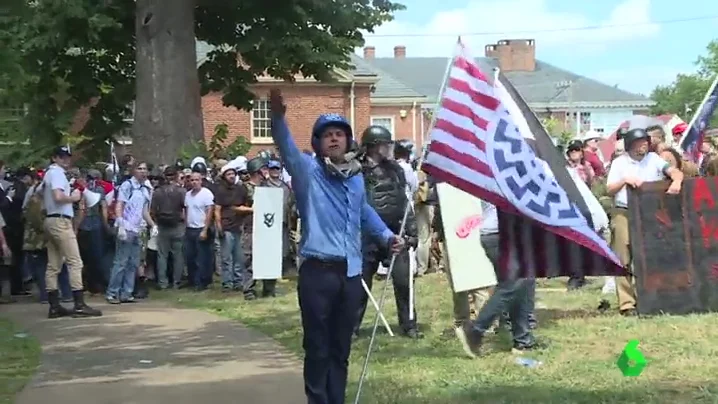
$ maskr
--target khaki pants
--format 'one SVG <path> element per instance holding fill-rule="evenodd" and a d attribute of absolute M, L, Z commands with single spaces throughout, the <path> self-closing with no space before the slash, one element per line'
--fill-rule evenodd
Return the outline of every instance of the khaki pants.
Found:
<path fill-rule="evenodd" d="M 76 237 L 73 227 L 72 220 L 66 218 L 54 217 L 47 217 L 44 221 L 44 228 L 47 241 L 47 249 L 48 261 L 46 275 L 46 289 L 49 291 L 58 290 L 58 277 L 64 261 L 68 267 L 71 290 L 75 291 L 79 291 L 83 290 L 82 272 L 83 264 L 80 255 Z"/>
<path fill-rule="evenodd" d="M 618 257 L 622 265 L 630 268 L 631 262 L 631 258 L 628 213 L 627 209 L 617 208 L 612 209 L 611 230 L 611 247 Z M 616 288 L 619 306 L 619 310 L 624 310 L 635 309 L 636 305 L 636 296 L 631 275 L 624 277 L 616 277 Z"/>
<path fill-rule="evenodd" d="M 467 322 L 471 320 L 471 305 L 473 304 L 474 310 L 477 314 L 484 305 L 490 296 L 490 292 L 491 288 L 482 288 L 474 290 L 452 293 L 453 303 L 454 319 L 456 324 Z M 445 242 L 439 243 L 449 284 L 452 285 L 451 270 L 447 257 L 447 251 Z"/>
<path fill-rule="evenodd" d="M 417 203 L 415 206 L 415 212 L 418 234 L 418 246 L 416 251 L 417 267 L 417 271 L 420 276 L 428 272 L 430 267 L 430 253 L 432 242 L 432 225 L 434 210 L 434 206 L 429 205 L 422 203 Z"/>

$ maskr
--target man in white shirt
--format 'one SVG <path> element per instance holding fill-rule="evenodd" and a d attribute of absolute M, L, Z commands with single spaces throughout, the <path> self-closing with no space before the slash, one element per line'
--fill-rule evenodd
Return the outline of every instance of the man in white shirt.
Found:
<path fill-rule="evenodd" d="M 48 318 L 56 318 L 70 315 L 77 317 L 101 316 L 102 312 L 86 305 L 84 301 L 82 273 L 83 263 L 81 258 L 73 225 L 74 212 L 73 203 L 79 202 L 82 197 L 82 191 L 77 189 L 71 192 L 71 187 L 66 175 L 66 169 L 71 165 L 71 153 L 68 147 L 63 146 L 56 149 L 51 157 L 53 162 L 45 173 L 43 180 L 43 197 L 46 216 L 44 223 L 44 227 L 47 244 L 48 261 L 46 275 L 46 288 L 48 293 L 49 311 Z M 58 276 L 63 265 L 63 261 L 67 263 L 74 303 L 74 311 L 69 311 L 60 305 L 58 286 Z"/>
<path fill-rule="evenodd" d="M 133 292 L 135 285 L 135 279 L 141 262 L 142 244 L 141 237 L 148 224 L 152 229 L 152 235 L 156 235 L 158 231 L 150 215 L 149 208 L 152 197 L 151 188 L 147 186 L 147 180 L 148 168 L 146 163 L 140 162 L 132 166 L 132 176 L 121 184 L 117 193 L 117 201 L 115 208 L 117 235 L 115 255 L 110 277 L 106 293 L 106 298 L 109 304 L 129 303 L 134 302 Z"/>
<path fill-rule="evenodd" d="M 213 271 L 213 238 L 210 232 L 213 217 L 214 201 L 214 195 L 209 189 L 202 186 L 203 174 L 196 172 L 192 172 L 189 180 L 191 188 L 186 194 L 185 199 L 186 222 L 185 243 L 185 256 L 189 283 L 197 290 L 204 290 L 211 284 Z"/>
<path fill-rule="evenodd" d="M 626 268 L 630 268 L 631 262 L 628 210 L 628 187 L 638 188 L 645 182 L 659 181 L 667 177 L 673 181 L 666 193 L 676 194 L 680 192 L 683 179 L 682 171 L 672 167 L 655 153 L 649 151 L 650 136 L 644 129 L 632 129 L 622 136 L 627 153 L 618 157 L 612 162 L 607 179 L 607 194 L 615 198 L 614 208 L 611 217 L 612 248 Z M 619 310 L 622 315 L 636 315 L 636 298 L 632 283 L 631 276 L 616 278 L 616 287 L 619 303 Z"/>
<path fill-rule="evenodd" d="M 414 145 L 407 140 L 399 140 L 394 145 L 394 150 L 395 160 L 397 161 L 404 171 L 407 184 L 407 195 L 411 198 L 408 200 L 412 201 L 414 193 L 418 190 L 418 177 L 411 164 L 410 161 L 411 156 Z"/>

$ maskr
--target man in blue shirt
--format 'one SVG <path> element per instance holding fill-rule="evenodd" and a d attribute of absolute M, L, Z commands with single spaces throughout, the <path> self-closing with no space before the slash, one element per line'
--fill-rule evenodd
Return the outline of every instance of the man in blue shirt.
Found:
<path fill-rule="evenodd" d="M 362 256 L 362 231 L 375 237 L 379 243 L 390 247 L 394 253 L 405 249 L 403 239 L 392 233 L 367 203 L 360 163 L 349 152 L 353 141 L 352 128 L 344 118 L 336 114 L 322 114 L 314 124 L 311 141 L 316 156 L 312 157 L 300 152 L 292 138 L 284 116 L 286 109 L 280 92 L 274 89 L 270 94 L 270 105 L 272 117 L 272 136 L 279 149 L 291 177 L 298 211 L 302 221 L 299 251 L 302 263 L 299 269 L 298 292 L 303 331 L 305 393 L 309 404 L 344 404 L 348 364 L 353 330 L 364 293 L 361 282 Z"/>

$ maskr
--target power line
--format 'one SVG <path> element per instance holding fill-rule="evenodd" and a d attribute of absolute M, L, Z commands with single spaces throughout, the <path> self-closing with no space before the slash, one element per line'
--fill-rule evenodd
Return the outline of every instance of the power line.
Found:
<path fill-rule="evenodd" d="M 522 34 L 550 33 L 586 31 L 605 29 L 646 26 L 655 25 L 665 25 L 679 23 L 701 21 L 718 19 L 718 15 L 706 16 L 666 20 L 642 23 L 601 25 L 567 28 L 532 30 L 510 31 L 492 31 L 482 32 L 442 34 L 366 34 L 365 37 L 456 37 L 460 36 L 464 37 L 477 36 L 496 36 L 501 35 L 508 36 Z"/>

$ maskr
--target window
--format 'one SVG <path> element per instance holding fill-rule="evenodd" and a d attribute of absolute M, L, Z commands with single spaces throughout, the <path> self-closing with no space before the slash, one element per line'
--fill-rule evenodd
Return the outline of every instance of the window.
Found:
<path fill-rule="evenodd" d="M 587 131 L 591 129 L 591 113 L 589 112 L 581 112 L 580 115 L 580 129 L 581 133 L 585 133 Z"/>
<path fill-rule="evenodd" d="M 253 103 L 251 123 L 252 133 L 252 139 L 264 140 L 271 139 L 271 122 L 270 105 L 268 100 L 255 100 Z"/>
<path fill-rule="evenodd" d="M 394 116 L 372 116 L 369 124 L 383 127 L 387 129 L 392 135 L 392 139 L 395 139 L 394 122 Z"/>
<path fill-rule="evenodd" d="M 591 124 L 592 121 L 591 112 L 580 112 L 580 121 L 577 126 L 577 112 L 565 112 L 565 123 L 567 128 L 576 129 L 578 133 L 584 133 L 589 130 L 592 129 Z"/>

